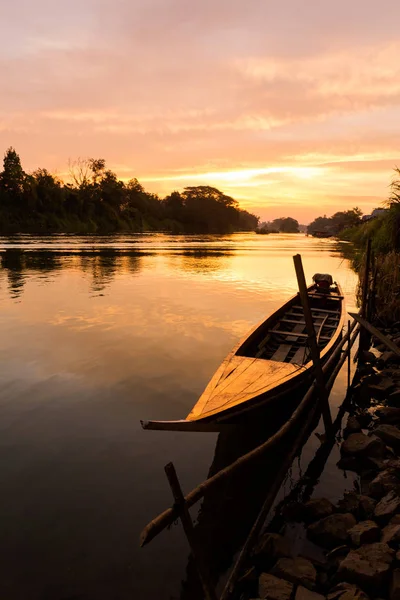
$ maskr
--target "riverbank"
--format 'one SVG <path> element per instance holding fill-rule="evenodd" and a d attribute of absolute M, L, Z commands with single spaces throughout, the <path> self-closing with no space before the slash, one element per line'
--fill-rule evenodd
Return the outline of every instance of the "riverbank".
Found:
<path fill-rule="evenodd" d="M 340 600 L 382 598 L 397 600 L 400 596 L 400 460 L 398 456 L 400 449 L 400 357 L 389 351 L 378 339 L 373 339 L 373 347 L 362 355 L 363 361 L 358 370 L 358 382 L 353 389 L 348 411 L 347 423 L 339 437 L 341 457 L 337 465 L 338 469 L 356 474 L 354 491 L 347 492 L 336 504 L 323 497 L 314 497 L 306 503 L 283 505 L 284 524 L 278 532 L 268 532 L 263 535 L 253 552 L 249 569 L 241 582 L 245 598 L 268 598 L 272 600 Z M 400 345 L 400 323 L 384 332 L 396 344 Z M 300 544 L 290 541 L 289 531 L 297 530 Z"/>

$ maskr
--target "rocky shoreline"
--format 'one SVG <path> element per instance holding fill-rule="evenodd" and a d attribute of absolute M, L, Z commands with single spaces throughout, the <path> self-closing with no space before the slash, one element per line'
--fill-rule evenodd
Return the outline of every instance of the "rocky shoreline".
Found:
<path fill-rule="evenodd" d="M 357 473 L 354 491 L 347 492 L 335 505 L 327 499 L 316 497 L 305 503 L 285 506 L 284 513 L 286 524 L 280 533 L 264 533 L 252 553 L 250 567 L 239 583 L 242 598 L 278 600 L 360 600 L 379 599 L 400 600 L 400 457 L 400 358 L 377 340 L 373 340 L 374 346 L 362 355 L 362 362 L 358 370 L 358 384 L 354 387 L 346 426 L 341 440 L 339 468 Z M 284 532 L 289 527 L 303 529 L 305 539 L 299 553 Z M 400 324 L 383 332 L 400 347 Z"/>

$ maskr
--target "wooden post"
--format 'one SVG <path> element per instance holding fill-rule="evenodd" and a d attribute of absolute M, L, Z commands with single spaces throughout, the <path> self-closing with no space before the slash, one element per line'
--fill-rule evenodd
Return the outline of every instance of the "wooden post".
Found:
<path fill-rule="evenodd" d="M 322 412 L 326 433 L 328 434 L 332 426 L 332 420 L 329 405 L 329 397 L 325 385 L 324 376 L 320 359 L 320 353 L 316 338 L 315 330 L 309 303 L 308 293 L 302 263 L 301 256 L 298 254 L 293 257 L 298 284 L 300 297 L 303 309 L 308 336 L 311 354 L 314 366 L 316 379 L 322 404 Z"/>
<path fill-rule="evenodd" d="M 164 468 L 171 488 L 175 503 L 179 510 L 179 516 L 182 522 L 183 527 L 192 552 L 198 573 L 203 589 L 206 600 L 217 600 L 216 593 L 209 579 L 208 570 L 205 565 L 203 558 L 197 547 L 193 525 L 180 485 L 173 463 L 169 462 Z"/>
<path fill-rule="evenodd" d="M 350 320 L 348 320 L 348 339 L 347 356 L 348 360 L 347 367 L 347 391 L 349 390 L 351 383 L 351 349 L 350 336 L 351 332 L 350 325 Z"/>
<path fill-rule="evenodd" d="M 369 296 L 368 292 L 369 288 L 369 278 L 371 255 L 371 239 L 368 239 L 367 244 L 365 259 L 363 282 L 362 288 L 361 313 L 361 317 L 366 320 L 368 313 L 368 304 Z M 363 328 L 360 332 L 359 345 L 359 358 L 362 357 L 362 352 L 368 348 L 370 337 L 367 331 Z"/>

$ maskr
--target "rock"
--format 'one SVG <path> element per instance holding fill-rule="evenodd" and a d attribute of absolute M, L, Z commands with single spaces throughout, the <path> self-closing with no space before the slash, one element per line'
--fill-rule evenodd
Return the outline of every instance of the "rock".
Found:
<path fill-rule="evenodd" d="M 376 501 L 366 496 L 358 494 L 354 492 L 345 492 L 344 496 L 338 503 L 338 511 L 346 513 L 351 513 L 358 519 L 362 520 L 369 519 L 373 515 L 376 503 Z"/>
<path fill-rule="evenodd" d="M 331 572 L 336 572 L 339 564 L 350 551 L 350 547 L 346 545 L 342 545 L 335 548 L 331 551 L 326 554 L 326 558 L 328 562 Z"/>
<path fill-rule="evenodd" d="M 366 520 L 361 522 L 357 524 L 348 531 L 351 540 L 354 545 L 359 546 L 363 544 L 370 544 L 379 541 L 380 537 L 380 529 L 375 522 L 370 520 Z"/>
<path fill-rule="evenodd" d="M 368 386 L 371 397 L 379 400 L 387 398 L 394 387 L 394 383 L 392 379 L 384 378 L 382 381 L 376 384 L 369 384 Z"/>
<path fill-rule="evenodd" d="M 400 551 L 399 549 L 396 553 L 395 558 L 396 562 L 400 562 Z"/>
<path fill-rule="evenodd" d="M 371 398 L 371 394 L 367 382 L 362 382 L 354 386 L 353 391 L 353 398 L 357 405 L 361 406 L 365 406 L 369 405 Z M 373 371 L 372 367 L 368 366 L 369 370 Z M 366 368 L 364 365 L 364 371 Z"/>
<path fill-rule="evenodd" d="M 392 365 L 395 364 L 399 364 L 400 360 L 400 357 L 395 353 L 389 350 L 385 350 L 379 358 L 383 363 L 386 366 L 390 364 Z"/>
<path fill-rule="evenodd" d="M 379 458 L 384 456 L 385 452 L 385 446 L 381 440 L 374 436 L 367 436 L 362 433 L 353 433 L 342 443 L 341 450 L 342 455 L 352 455 L 358 457 L 375 457 Z"/>
<path fill-rule="evenodd" d="M 397 389 L 391 393 L 388 398 L 388 404 L 391 406 L 396 407 L 400 407 L 400 389 Z"/>
<path fill-rule="evenodd" d="M 400 497 L 394 491 L 390 491 L 386 496 L 384 496 L 376 506 L 374 511 L 374 515 L 377 520 L 381 522 L 385 522 L 389 520 L 394 515 L 400 511 Z"/>
<path fill-rule="evenodd" d="M 400 477 L 400 459 L 396 458 L 385 459 L 384 464 L 386 469 L 390 469 L 393 473 L 399 477 Z"/>
<path fill-rule="evenodd" d="M 386 495 L 389 491 L 393 490 L 400 491 L 400 480 L 396 476 L 395 472 L 391 469 L 386 469 L 378 474 L 373 481 L 370 482 L 368 487 L 369 493 L 372 497 L 379 499 Z"/>
<path fill-rule="evenodd" d="M 400 600 L 400 569 L 395 569 L 392 574 L 391 582 L 390 586 L 389 599 L 392 600 Z"/>
<path fill-rule="evenodd" d="M 334 514 L 324 518 L 308 527 L 307 534 L 310 539 L 326 548 L 330 549 L 342 544 L 348 540 L 348 530 L 356 525 L 356 520 L 353 515 L 349 513 L 343 514 Z"/>
<path fill-rule="evenodd" d="M 375 414 L 379 417 L 381 423 L 389 424 L 400 423 L 400 408 L 392 407 L 383 407 L 376 410 Z"/>
<path fill-rule="evenodd" d="M 374 512 L 376 505 L 376 501 L 369 497 L 361 494 L 360 499 L 360 505 L 359 512 L 360 518 L 366 518 L 371 517 L 374 513 Z"/>
<path fill-rule="evenodd" d="M 261 537 L 254 549 L 252 554 L 256 559 L 260 558 L 262 560 L 269 558 L 273 561 L 283 557 L 290 557 L 292 554 L 289 540 L 281 535 L 274 533 L 267 533 Z"/>
<path fill-rule="evenodd" d="M 393 425 L 385 424 L 381 424 L 374 430 L 374 434 L 382 440 L 386 444 L 396 450 L 400 450 L 400 430 Z"/>
<path fill-rule="evenodd" d="M 372 416 L 370 412 L 366 410 L 361 411 L 357 412 L 357 419 L 359 422 L 362 428 L 367 428 L 371 422 L 372 420 Z"/>
<path fill-rule="evenodd" d="M 347 422 L 346 426 L 343 433 L 344 438 L 347 438 L 350 434 L 355 433 L 361 432 L 361 426 L 358 420 L 355 416 L 349 416 Z"/>
<path fill-rule="evenodd" d="M 297 557 L 295 558 L 283 558 L 279 559 L 272 570 L 272 574 L 282 578 L 295 584 L 302 585 L 309 589 L 313 589 L 315 588 L 317 573 L 315 568 L 311 561 L 301 557 Z"/>
<path fill-rule="evenodd" d="M 262 573 L 259 579 L 259 587 L 258 591 L 260 599 L 277 600 L 290 600 L 293 588 L 293 585 L 287 581 L 266 573 Z"/>
<path fill-rule="evenodd" d="M 327 600 L 369 600 L 369 597 L 359 588 L 356 585 L 344 582 L 338 584 L 333 588 L 329 592 L 327 596 Z"/>
<path fill-rule="evenodd" d="M 350 548 L 346 545 L 341 545 L 328 552 L 326 555 L 326 557 L 329 561 L 334 560 L 336 560 L 339 556 L 341 559 L 346 555 L 347 555 L 350 550 Z"/>
<path fill-rule="evenodd" d="M 392 545 L 397 545 L 400 541 L 400 524 L 393 523 L 389 523 L 382 531 L 381 542 L 386 543 L 391 546 Z"/>
<path fill-rule="evenodd" d="M 352 550 L 339 565 L 338 576 L 344 578 L 347 582 L 356 584 L 363 588 L 379 593 L 388 580 L 391 565 L 393 561 L 394 551 L 386 544 L 379 542 L 362 546 L 356 550 Z"/>
<path fill-rule="evenodd" d="M 360 358 L 362 362 L 367 363 L 375 364 L 376 360 L 377 360 L 375 355 L 373 352 L 367 351 L 362 351 L 360 354 Z"/>
<path fill-rule="evenodd" d="M 302 586 L 298 586 L 295 596 L 295 600 L 324 600 L 325 598 L 324 596 L 315 592 L 311 591 L 308 589 Z"/>
<path fill-rule="evenodd" d="M 304 520 L 310 523 L 330 515 L 334 512 L 335 508 L 333 504 L 329 500 L 325 498 L 315 498 L 305 503 L 304 508 Z"/>

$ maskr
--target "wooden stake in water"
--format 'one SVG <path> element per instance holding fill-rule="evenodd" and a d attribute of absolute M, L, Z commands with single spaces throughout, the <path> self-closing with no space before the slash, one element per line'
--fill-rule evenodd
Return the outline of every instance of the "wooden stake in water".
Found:
<path fill-rule="evenodd" d="M 351 383 L 351 351 L 350 336 L 351 332 L 350 327 L 350 320 L 348 320 L 348 337 L 347 356 L 348 360 L 347 369 L 347 390 L 349 390 Z"/>
<path fill-rule="evenodd" d="M 368 304 L 370 299 L 368 294 L 369 288 L 369 276 L 370 272 L 371 252 L 371 239 L 368 239 L 365 257 L 365 262 L 364 269 L 362 290 L 361 313 L 361 318 L 366 319 L 369 312 L 368 309 Z M 367 331 L 363 327 L 360 332 L 359 343 L 359 357 L 362 356 L 362 352 L 368 349 L 370 337 Z"/>
<path fill-rule="evenodd" d="M 303 269 L 301 256 L 298 254 L 293 257 L 296 273 L 300 297 L 303 309 L 312 360 L 314 365 L 315 375 L 322 404 L 322 412 L 326 434 L 328 434 L 332 426 L 332 420 L 329 405 L 329 396 L 325 386 L 324 376 L 320 357 L 320 353 L 317 341 L 311 312 L 309 302 L 308 292 Z"/>
<path fill-rule="evenodd" d="M 179 515 L 188 541 L 191 549 L 199 576 L 202 585 L 206 600 L 218 600 L 215 591 L 209 579 L 208 571 L 196 543 L 193 525 L 180 485 L 173 463 L 169 462 L 164 468 L 171 488 L 175 503 L 179 510 Z"/>

